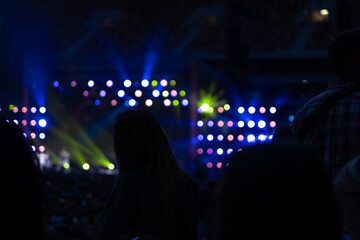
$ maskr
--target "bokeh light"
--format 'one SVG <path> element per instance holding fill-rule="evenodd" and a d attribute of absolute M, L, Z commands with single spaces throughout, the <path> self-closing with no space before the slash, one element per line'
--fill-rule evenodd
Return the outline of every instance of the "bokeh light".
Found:
<path fill-rule="evenodd" d="M 171 86 L 175 86 L 176 85 L 176 81 L 175 80 L 171 80 L 170 83 Z"/>
<path fill-rule="evenodd" d="M 169 96 L 169 92 L 166 90 L 165 89 L 162 93 L 163 98 L 164 97 L 168 97 Z"/>
<path fill-rule="evenodd" d="M 55 88 L 59 87 L 59 82 L 58 81 L 54 81 L 53 84 L 53 85 Z"/>
<path fill-rule="evenodd" d="M 243 113 L 245 112 L 245 108 L 243 107 L 239 107 L 238 109 L 238 113 L 242 114 Z"/>
<path fill-rule="evenodd" d="M 44 107 L 40 107 L 39 110 L 40 113 L 44 114 L 46 112 L 46 108 Z"/>
<path fill-rule="evenodd" d="M 90 165 L 88 163 L 84 163 L 82 166 L 83 169 L 85 170 L 89 170 L 90 169 Z"/>
<path fill-rule="evenodd" d="M 95 82 L 93 80 L 89 80 L 88 83 L 88 87 L 92 88 L 93 86 L 94 88 Z"/>
<path fill-rule="evenodd" d="M 163 79 L 160 81 L 160 85 L 164 87 L 166 87 L 168 83 L 167 80 Z"/>
<path fill-rule="evenodd" d="M 256 139 L 254 135 L 253 134 L 249 134 L 247 137 L 247 141 L 250 143 L 252 143 L 256 141 Z"/>
<path fill-rule="evenodd" d="M 275 114 L 277 110 L 275 107 L 271 107 L 269 110 L 271 114 Z"/>
<path fill-rule="evenodd" d="M 183 90 L 182 89 L 179 93 L 179 94 L 181 97 L 185 97 L 186 96 L 186 92 Z"/>
<path fill-rule="evenodd" d="M 260 120 L 258 123 L 258 127 L 261 128 L 265 128 L 266 126 L 266 122 L 264 120 Z"/>
<path fill-rule="evenodd" d="M 40 133 L 39 136 L 39 138 L 43 140 L 43 138 L 44 140 L 46 136 L 45 133 Z"/>
<path fill-rule="evenodd" d="M 153 96 L 157 98 L 158 97 L 160 96 L 160 92 L 158 90 L 154 90 L 152 93 Z"/>
<path fill-rule="evenodd" d="M 155 87 L 158 85 L 158 82 L 155 80 L 154 79 L 151 83 L 152 86 Z"/>
<path fill-rule="evenodd" d="M 33 113 L 36 113 L 37 111 L 36 107 L 31 107 L 30 111 Z M 46 113 L 46 108 L 45 111 Z"/>
<path fill-rule="evenodd" d="M 211 120 L 210 119 L 207 123 L 208 127 L 213 127 L 214 126 L 214 122 Z"/>
<path fill-rule="evenodd" d="M 48 122 L 44 119 L 40 119 L 38 122 L 39 126 L 43 128 L 46 127 L 47 123 Z"/>
<path fill-rule="evenodd" d="M 108 169 L 111 170 L 113 170 L 115 167 L 115 165 L 111 163 L 108 164 Z"/>
<path fill-rule="evenodd" d="M 147 79 L 143 79 L 141 82 L 142 87 L 148 87 L 149 85 L 149 81 Z"/>
<path fill-rule="evenodd" d="M 224 123 L 221 119 L 220 122 L 219 120 L 217 124 L 218 126 L 219 127 L 223 127 L 224 125 Z"/>
<path fill-rule="evenodd" d="M 86 97 L 90 96 L 89 95 L 89 92 L 86 90 L 83 91 L 83 96 Z"/>
<path fill-rule="evenodd" d="M 222 148 L 218 148 L 216 152 L 217 152 L 218 155 L 222 155 L 224 151 L 223 150 Z"/>
<path fill-rule="evenodd" d="M 111 104 L 112 106 L 116 106 L 117 105 L 117 101 L 118 100 L 115 99 L 111 100 Z"/>
<path fill-rule="evenodd" d="M 142 96 L 142 91 L 140 90 L 136 90 L 135 92 L 135 96 L 139 98 Z"/>
<path fill-rule="evenodd" d="M 136 104 L 137 103 L 136 100 L 132 99 L 130 99 L 128 103 L 129 103 L 129 106 L 134 107 Z"/>
<path fill-rule="evenodd" d="M 227 140 L 229 141 L 233 141 L 234 140 L 234 136 L 230 134 L 230 135 L 227 136 Z"/>
<path fill-rule="evenodd" d="M 145 102 L 145 104 L 147 107 L 151 107 L 153 105 L 153 101 L 151 99 L 147 99 Z"/>
<path fill-rule="evenodd" d="M 45 147 L 43 146 L 39 146 L 39 150 L 41 153 L 45 152 Z"/>
<path fill-rule="evenodd" d="M 222 162 L 218 162 L 216 165 L 216 166 L 219 170 L 222 166 Z M 223 155 L 221 154 L 217 153 L 219 154 L 217 155 Z"/>
<path fill-rule="evenodd" d="M 204 124 L 202 120 L 198 120 L 197 123 L 198 128 L 199 127 L 203 127 Z"/>
<path fill-rule="evenodd" d="M 127 88 L 131 87 L 132 83 L 129 79 L 126 79 L 124 82 L 124 86 Z"/>
<path fill-rule="evenodd" d="M 228 121 L 227 124 L 228 127 L 233 127 L 233 121 Z"/>
<path fill-rule="evenodd" d="M 202 153 L 203 155 L 203 149 L 202 148 L 198 148 L 197 150 L 197 154 L 201 155 Z"/>
<path fill-rule="evenodd" d="M 209 141 L 213 141 L 214 137 L 212 134 L 208 134 L 207 137 L 208 142 Z"/>
<path fill-rule="evenodd" d="M 106 85 L 106 86 L 110 88 L 111 87 L 113 86 L 113 81 L 111 80 L 107 80 Z"/>
<path fill-rule="evenodd" d="M 223 107 L 218 107 L 218 113 L 223 113 L 224 111 Z"/>
<path fill-rule="evenodd" d="M 275 128 L 276 126 L 276 122 L 275 121 L 271 121 L 269 124 L 271 128 Z"/>
<path fill-rule="evenodd" d="M 169 107 L 171 105 L 171 101 L 169 99 L 165 99 L 164 102 L 164 106 Z"/>
<path fill-rule="evenodd" d="M 208 148 L 207 150 L 207 154 L 211 155 L 212 153 L 213 155 L 213 149 L 212 148 Z"/>
<path fill-rule="evenodd" d="M 263 114 L 266 112 L 266 108 L 264 107 L 260 107 L 259 110 L 260 113 Z"/>
<path fill-rule="evenodd" d="M 223 141 L 224 140 L 224 136 L 221 134 L 220 133 L 217 137 L 218 142 L 219 141 Z"/>
<path fill-rule="evenodd" d="M 198 140 L 201 141 L 204 139 L 204 136 L 201 134 L 200 133 L 197 137 Z"/>
<path fill-rule="evenodd" d="M 206 164 L 207 168 L 212 168 L 213 166 L 214 165 L 210 162 L 209 162 Z M 209 150 L 209 149 L 208 148 L 208 150 Z M 208 154 L 209 154 L 209 153 L 208 152 Z"/>
<path fill-rule="evenodd" d="M 248 108 L 248 112 L 251 114 L 254 114 L 256 111 L 255 107 L 252 106 Z"/>
<path fill-rule="evenodd" d="M 76 87 L 77 86 L 77 82 L 75 80 L 71 81 L 71 85 L 70 83 L 71 87 Z"/>
<path fill-rule="evenodd" d="M 99 95 L 101 96 L 99 97 L 105 97 L 106 95 L 106 91 L 105 90 L 101 90 Z"/>
<path fill-rule="evenodd" d="M 23 113 L 26 113 L 27 112 L 27 108 L 25 107 L 23 107 L 22 110 Z"/>
<path fill-rule="evenodd" d="M 177 95 L 177 91 L 175 90 L 171 90 L 170 94 L 171 94 L 172 97 L 176 97 Z"/>
<path fill-rule="evenodd" d="M 120 98 L 124 97 L 125 95 L 125 91 L 123 90 L 119 90 L 118 93 L 117 93 Z"/>
<path fill-rule="evenodd" d="M 225 104 L 224 106 L 224 110 L 227 111 L 231 110 L 230 109 L 230 105 L 229 104 Z"/>
<path fill-rule="evenodd" d="M 174 106 L 178 106 L 179 105 L 179 101 L 178 100 L 174 100 L 173 103 Z"/>
<path fill-rule="evenodd" d="M 249 128 L 253 128 L 255 126 L 255 122 L 251 120 L 250 121 L 249 120 L 247 124 Z"/>
<path fill-rule="evenodd" d="M 241 120 L 239 121 L 238 122 L 238 126 L 239 128 L 243 128 L 245 126 L 245 122 Z"/>
<path fill-rule="evenodd" d="M 182 102 L 183 107 L 184 106 L 188 106 L 189 103 L 187 99 L 183 99 Z"/>

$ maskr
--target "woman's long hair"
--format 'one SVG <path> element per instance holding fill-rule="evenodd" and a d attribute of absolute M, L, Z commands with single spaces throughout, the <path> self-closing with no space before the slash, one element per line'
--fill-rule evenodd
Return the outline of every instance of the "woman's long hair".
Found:
<path fill-rule="evenodd" d="M 115 126 L 114 139 L 114 144 L 115 152 L 120 174 L 137 169 L 145 169 L 150 183 L 154 185 L 158 192 L 162 203 L 165 216 L 171 215 L 171 207 L 175 200 L 179 187 L 183 186 L 183 176 L 175 157 L 170 147 L 169 141 L 165 132 L 155 117 L 149 112 L 145 110 L 130 110 L 118 115 Z"/>

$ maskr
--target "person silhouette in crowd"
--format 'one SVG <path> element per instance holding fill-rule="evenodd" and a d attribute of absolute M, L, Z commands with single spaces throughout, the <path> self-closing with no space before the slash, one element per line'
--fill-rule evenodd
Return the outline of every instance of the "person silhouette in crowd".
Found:
<path fill-rule="evenodd" d="M 215 192 L 215 198 L 209 221 L 209 240 L 234 239 L 261 240 L 271 239 L 286 240 L 314 239 L 320 240 L 339 240 L 341 236 L 331 184 L 317 159 L 301 145 L 286 141 L 273 143 L 268 143 L 249 147 L 232 155 Z"/>
<path fill-rule="evenodd" d="M 323 161 L 329 176 L 333 178 L 342 168 L 347 162 L 351 160 L 360 153 L 360 28 L 337 33 L 329 45 L 328 52 L 328 56 L 338 79 L 330 82 L 327 90 L 316 96 L 306 103 L 299 111 L 296 115 L 293 124 L 293 132 L 296 137 L 307 146 L 312 148 Z"/>
<path fill-rule="evenodd" d="M 360 240 L 360 155 L 353 160 L 346 164 L 345 166 L 336 177 L 334 182 L 335 190 L 340 208 L 342 211 L 344 229 L 344 233 L 348 235 L 351 240 Z"/>
<path fill-rule="evenodd" d="M 19 128 L 12 122 L 6 121 L 4 116 L 0 116 L 0 132 L 2 137 L 0 138 L 1 164 L 2 170 L 0 175 L 1 193 L 0 203 L 2 222 L 0 225 L 0 239 L 44 239 L 44 232 L 43 217 L 41 209 L 41 199 L 40 197 L 41 191 L 39 179 L 40 179 L 39 166 L 31 150 Z"/>
<path fill-rule="evenodd" d="M 119 175 L 115 183 L 109 199 L 104 209 L 96 239 L 101 240 L 118 239 L 122 236 L 141 239 L 172 239 L 191 240 L 197 238 L 198 219 L 199 197 L 198 187 L 189 174 L 179 168 L 175 157 L 170 147 L 169 141 L 163 129 L 158 121 L 150 112 L 143 110 L 130 110 L 118 115 L 114 133 L 114 147 L 119 170 Z"/>

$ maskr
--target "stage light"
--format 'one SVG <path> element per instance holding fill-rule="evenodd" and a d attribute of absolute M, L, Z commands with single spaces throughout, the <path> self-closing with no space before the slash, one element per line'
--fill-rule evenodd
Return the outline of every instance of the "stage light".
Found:
<path fill-rule="evenodd" d="M 46 127 L 47 123 L 48 122 L 44 119 L 40 119 L 38 122 L 39 126 L 43 128 Z"/>
<path fill-rule="evenodd" d="M 53 84 L 53 85 L 55 88 L 59 87 L 59 82 L 58 81 L 54 81 Z"/>
<path fill-rule="evenodd" d="M 101 102 L 98 98 L 97 100 L 94 101 L 96 102 L 94 102 L 96 106 L 98 106 L 102 103 Z"/>
<path fill-rule="evenodd" d="M 106 95 L 106 91 L 105 90 L 101 90 L 99 95 L 101 96 L 99 97 L 105 97 Z"/>
<path fill-rule="evenodd" d="M 76 87 L 77 83 L 75 80 L 70 82 L 72 83 L 71 84 L 70 83 L 71 87 Z"/>
<path fill-rule="evenodd" d="M 117 101 L 118 100 L 115 99 L 111 100 L 111 104 L 112 106 L 116 106 L 117 105 Z"/>
<path fill-rule="evenodd" d="M 113 86 L 113 81 L 111 80 L 107 80 L 106 85 L 106 86 L 110 88 L 111 87 Z"/>
<path fill-rule="evenodd" d="M 42 154 L 45 150 L 45 147 L 43 146 L 39 146 L 39 150 Z"/>
<path fill-rule="evenodd" d="M 111 170 L 113 170 L 115 168 L 114 164 L 110 163 L 108 165 L 108 169 Z"/>
<path fill-rule="evenodd" d="M 129 106 L 134 107 L 136 104 L 137 103 L 136 100 L 132 99 L 130 99 L 128 103 L 129 103 Z"/>
<path fill-rule="evenodd" d="M 219 170 L 222 166 L 222 162 L 218 162 L 216 165 Z M 223 154 L 219 154 L 217 155 L 221 155 Z"/>
<path fill-rule="evenodd" d="M 31 149 L 34 153 L 36 151 L 36 147 L 32 145 L 31 148 Z"/>
<path fill-rule="evenodd" d="M 244 121 L 240 120 L 239 122 L 238 120 L 238 126 L 239 128 L 243 128 L 245 124 Z"/>
<path fill-rule="evenodd" d="M 131 87 L 132 83 L 131 81 L 127 79 L 128 80 L 123 81 L 125 82 L 123 83 L 126 88 L 127 88 Z"/>
<path fill-rule="evenodd" d="M 39 138 L 43 140 L 43 138 L 44 140 L 46 136 L 45 133 L 40 133 L 39 136 Z"/>
<path fill-rule="evenodd" d="M 135 92 L 135 96 L 139 98 L 142 96 L 142 91 L 140 90 L 136 90 Z"/>
<path fill-rule="evenodd" d="M 152 86 L 155 87 L 158 85 L 158 82 L 155 80 L 154 79 L 151 83 Z"/>
<path fill-rule="evenodd" d="M 273 139 L 273 135 L 270 135 L 269 138 L 269 140 L 272 140 Z"/>
<path fill-rule="evenodd" d="M 256 141 L 256 139 L 254 135 L 252 134 L 251 134 L 247 136 L 247 141 L 250 143 L 252 143 Z"/>
<path fill-rule="evenodd" d="M 36 107 L 31 107 L 30 111 L 33 113 L 36 113 L 37 110 Z M 46 111 L 46 110 L 45 109 L 45 111 Z"/>
<path fill-rule="evenodd" d="M 220 155 L 222 155 L 224 151 L 223 150 L 222 148 L 218 148 L 217 150 L 217 154 Z"/>
<path fill-rule="evenodd" d="M 221 119 L 220 122 L 219 120 L 217 124 L 218 126 L 219 127 L 223 127 L 224 125 L 224 123 Z"/>
<path fill-rule="evenodd" d="M 66 170 L 67 169 L 70 167 L 70 164 L 68 163 L 64 163 L 63 166 Z"/>
<path fill-rule="evenodd" d="M 189 103 L 187 99 L 183 99 L 182 102 L 183 107 L 184 106 L 188 106 Z"/>
<path fill-rule="evenodd" d="M 23 107 L 22 110 L 23 113 L 26 113 L 27 112 L 27 108 L 25 107 Z"/>
<path fill-rule="evenodd" d="M 27 134 L 25 133 L 23 133 L 24 138 L 27 138 Z"/>
<path fill-rule="evenodd" d="M 230 134 L 230 135 L 227 136 L 227 140 L 229 141 L 233 141 L 234 140 L 234 136 Z"/>
<path fill-rule="evenodd" d="M 201 134 L 200 133 L 197 137 L 198 140 L 201 141 L 204 139 L 203 135 Z"/>
<path fill-rule="evenodd" d="M 37 138 L 36 137 L 36 135 L 33 131 L 31 134 L 30 132 L 30 137 L 33 139 Z"/>
<path fill-rule="evenodd" d="M 168 83 L 165 79 L 163 79 L 160 81 L 160 85 L 164 87 L 166 87 Z"/>
<path fill-rule="evenodd" d="M 178 100 L 174 100 L 173 103 L 174 106 L 178 106 L 179 105 L 179 101 Z"/>
<path fill-rule="evenodd" d="M 145 102 L 145 104 L 147 107 L 151 107 L 153 105 L 153 101 L 151 99 L 147 99 Z"/>
<path fill-rule="evenodd" d="M 271 114 L 275 114 L 277 110 L 275 107 L 271 107 L 269 110 Z"/>
<path fill-rule="evenodd" d="M 262 142 L 266 140 L 267 138 L 267 136 L 263 134 L 261 134 L 258 136 L 258 140 L 262 141 Z"/>
<path fill-rule="evenodd" d="M 208 156 L 209 155 L 213 154 L 213 149 L 212 148 L 208 148 L 207 151 Z"/>
<path fill-rule="evenodd" d="M 25 126 L 27 125 L 27 121 L 26 120 L 22 120 L 22 125 Z"/>
<path fill-rule="evenodd" d="M 176 90 L 172 90 L 170 94 L 171 94 L 172 97 L 176 97 L 177 95 L 177 91 Z"/>
<path fill-rule="evenodd" d="M 228 149 L 227 150 L 227 154 L 230 155 L 233 151 L 234 150 L 230 148 Z"/>
<path fill-rule="evenodd" d="M 271 121 L 269 125 L 270 125 L 271 128 L 275 128 L 276 126 L 276 122 L 275 121 Z"/>
<path fill-rule="evenodd" d="M 158 90 L 154 90 L 152 93 L 152 95 L 156 98 L 160 96 L 160 92 Z"/>
<path fill-rule="evenodd" d="M 218 142 L 219 141 L 223 141 L 224 137 L 222 134 L 219 134 L 217 137 Z"/>
<path fill-rule="evenodd" d="M 198 148 L 197 150 L 197 154 L 201 155 L 202 153 L 203 155 L 203 149 L 202 148 Z"/>
<path fill-rule="evenodd" d="M 208 142 L 209 141 L 213 141 L 214 138 L 212 134 L 208 134 L 207 137 Z"/>
<path fill-rule="evenodd" d="M 290 115 L 289 118 L 288 118 L 290 123 L 292 123 L 293 122 L 295 117 L 293 116 L 295 115 Z"/>
<path fill-rule="evenodd" d="M 171 80 L 170 83 L 171 86 L 175 86 L 176 85 L 176 81 L 175 80 Z"/>
<path fill-rule="evenodd" d="M 218 107 L 218 113 L 223 113 L 224 111 L 223 107 Z"/>
<path fill-rule="evenodd" d="M 233 121 L 228 121 L 227 124 L 228 127 L 233 127 Z"/>
<path fill-rule="evenodd" d="M 213 166 L 214 165 L 210 162 L 209 162 L 206 164 L 207 168 L 212 168 Z"/>
<path fill-rule="evenodd" d="M 169 92 L 166 90 L 165 89 L 162 93 L 163 98 L 164 97 L 168 97 L 169 96 Z"/>
<path fill-rule="evenodd" d="M 322 9 L 321 8 L 320 13 L 322 16 L 326 16 L 329 15 L 329 11 L 326 9 Z"/>
<path fill-rule="evenodd" d="M 9 106 L 9 110 L 12 111 L 13 111 L 13 110 L 15 106 L 11 104 Z"/>
<path fill-rule="evenodd" d="M 253 128 L 255 126 L 255 122 L 251 120 L 250 121 L 249 120 L 247 124 L 249 128 Z"/>
<path fill-rule="evenodd" d="M 224 106 L 224 110 L 227 111 L 231 110 L 230 109 L 230 105 L 229 104 L 225 104 Z"/>
<path fill-rule="evenodd" d="M 39 110 L 40 113 L 44 114 L 46 112 L 46 108 L 44 107 L 40 107 Z"/>
<path fill-rule="evenodd" d="M 19 107 L 14 107 L 13 110 L 14 113 L 17 113 L 19 109 L 17 108 Z"/>
<path fill-rule="evenodd" d="M 148 87 L 149 85 L 149 81 L 147 79 L 143 79 L 141 82 L 141 85 L 144 87 Z"/>
<path fill-rule="evenodd" d="M 184 97 L 186 94 L 187 93 L 183 90 L 182 89 L 179 93 L 181 97 Z"/>
<path fill-rule="evenodd" d="M 123 90 L 119 90 L 118 93 L 117 93 L 120 98 L 124 97 L 125 95 L 125 91 Z"/>
<path fill-rule="evenodd" d="M 31 120 L 30 123 L 31 126 L 35 126 L 36 124 L 36 120 Z"/>
<path fill-rule="evenodd" d="M 93 80 L 89 80 L 88 83 L 88 87 L 92 88 L 93 86 L 94 88 L 95 82 Z"/>
<path fill-rule="evenodd" d="M 14 119 L 13 121 L 17 126 L 18 124 L 18 120 Z"/>
<path fill-rule="evenodd" d="M 164 102 L 164 106 L 169 107 L 171 105 L 171 101 L 169 99 L 165 99 Z"/>
<path fill-rule="evenodd" d="M 208 126 L 209 127 L 213 127 L 214 125 L 214 123 L 211 119 L 210 122 L 209 120 L 207 124 Z"/>
<path fill-rule="evenodd" d="M 244 140 L 244 136 L 242 135 L 238 135 L 238 141 L 240 141 L 240 142 Z"/>
<path fill-rule="evenodd" d="M 86 89 L 84 92 L 83 90 L 83 95 L 84 97 L 88 97 L 89 95 L 89 93 Z"/>
<path fill-rule="evenodd" d="M 197 121 L 197 126 L 199 127 L 203 127 L 203 123 L 204 124 L 202 120 L 198 120 L 200 121 Z"/>
<path fill-rule="evenodd" d="M 199 108 L 198 106 L 197 111 L 198 113 L 202 113 L 203 112 L 200 106 Z"/>
<path fill-rule="evenodd" d="M 254 114 L 256 111 L 255 107 L 252 106 L 248 108 L 248 112 L 251 114 Z"/>
<path fill-rule="evenodd" d="M 209 111 L 210 107 L 209 104 L 205 103 L 203 103 L 200 108 L 201 108 L 202 112 L 206 112 Z"/>
<path fill-rule="evenodd" d="M 89 170 L 90 169 L 90 165 L 88 163 L 84 163 L 82 166 L 83 169 L 85 170 Z"/>
<path fill-rule="evenodd" d="M 266 122 L 262 120 L 261 119 L 258 123 L 258 127 L 261 128 L 265 128 L 266 126 Z"/>
<path fill-rule="evenodd" d="M 266 108 L 264 107 L 260 107 L 259 112 L 263 114 L 266 112 Z"/>
<path fill-rule="evenodd" d="M 245 112 L 245 108 L 243 107 L 239 107 L 238 109 L 238 113 L 241 114 Z"/>

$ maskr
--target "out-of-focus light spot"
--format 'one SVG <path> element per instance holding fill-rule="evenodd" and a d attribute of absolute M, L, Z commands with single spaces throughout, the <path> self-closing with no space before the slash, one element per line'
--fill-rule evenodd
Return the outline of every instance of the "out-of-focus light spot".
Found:
<path fill-rule="evenodd" d="M 256 140 L 255 136 L 252 134 L 251 134 L 247 136 L 247 141 L 250 143 L 257 141 Z"/>
<path fill-rule="evenodd" d="M 45 151 L 45 147 L 43 146 L 39 146 L 39 150 L 41 153 Z"/>
<path fill-rule="evenodd" d="M 186 96 L 186 92 L 183 90 L 182 89 L 179 93 L 181 97 L 182 97 Z"/>
<path fill-rule="evenodd" d="M 262 142 L 266 140 L 267 138 L 267 136 L 263 134 L 261 134 L 258 136 L 258 140 L 262 141 Z"/>
<path fill-rule="evenodd" d="M 230 148 L 228 149 L 227 150 L 227 154 L 230 155 L 233 151 L 234 150 Z"/>
<path fill-rule="evenodd" d="M 266 112 L 266 108 L 264 107 L 260 107 L 259 110 L 260 113 L 263 114 Z"/>
<path fill-rule="evenodd" d="M 224 123 L 221 119 L 220 122 L 219 120 L 217 124 L 218 126 L 219 127 L 223 127 L 224 125 Z"/>
<path fill-rule="evenodd" d="M 266 122 L 262 120 L 261 119 L 258 123 L 258 127 L 261 128 L 265 128 L 266 126 Z"/>
<path fill-rule="evenodd" d="M 252 106 L 248 108 L 248 112 L 251 114 L 254 114 L 256 111 L 255 107 Z"/>
<path fill-rule="evenodd" d="M 132 99 L 130 99 L 128 103 L 129 103 L 129 106 L 134 107 L 136 104 L 136 100 Z"/>
<path fill-rule="evenodd" d="M 111 100 L 111 104 L 112 106 L 116 106 L 117 105 L 117 101 L 118 100 L 115 99 Z"/>
<path fill-rule="evenodd" d="M 250 121 L 249 120 L 247 124 L 249 128 L 253 128 L 255 126 L 255 122 L 251 120 Z"/>
<path fill-rule="evenodd" d="M 321 8 L 320 13 L 322 16 L 326 16 L 329 15 L 329 11 L 326 9 L 322 9 Z"/>
<path fill-rule="evenodd" d="M 168 83 L 165 79 L 163 79 L 160 81 L 160 85 L 164 87 L 166 87 Z"/>
<path fill-rule="evenodd" d="M 63 166 L 66 170 L 67 169 L 70 167 L 70 164 L 68 163 L 64 163 Z"/>
<path fill-rule="evenodd" d="M 218 148 L 217 150 L 217 154 L 220 155 L 222 155 L 224 151 L 223 150 L 222 148 Z"/>
<path fill-rule="evenodd" d="M 27 108 L 25 107 L 23 107 L 22 110 L 23 113 L 26 113 L 27 112 Z"/>
<path fill-rule="evenodd" d="M 76 87 L 77 86 L 77 82 L 75 80 L 71 81 L 71 85 L 70 83 L 71 87 Z"/>
<path fill-rule="evenodd" d="M 53 84 L 53 85 L 55 88 L 59 87 L 59 82 L 58 81 L 54 81 Z"/>
<path fill-rule="evenodd" d="M 218 162 L 216 165 L 216 166 L 219 170 L 222 166 L 222 162 Z M 219 154 L 217 155 L 221 155 L 223 154 Z"/>
<path fill-rule="evenodd" d="M 147 99 L 145 102 L 145 104 L 147 107 L 151 107 L 153 105 L 153 101 L 151 99 Z"/>
<path fill-rule="evenodd" d="M 30 111 L 33 113 L 36 113 L 37 111 L 36 107 L 31 107 Z M 46 108 L 45 111 L 46 113 Z"/>
<path fill-rule="evenodd" d="M 214 165 L 210 162 L 209 162 L 206 164 L 207 168 L 212 168 L 213 166 Z"/>
<path fill-rule="evenodd" d="M 239 122 L 238 120 L 238 126 L 239 128 L 243 128 L 245 124 L 244 121 L 240 120 Z"/>
<path fill-rule="evenodd" d="M 275 121 L 271 121 L 269 125 L 270 125 L 271 128 L 275 128 L 276 126 L 276 122 Z"/>
<path fill-rule="evenodd" d="M 271 114 L 275 114 L 277 110 L 275 107 L 271 107 L 269 110 Z"/>
<path fill-rule="evenodd" d="M 13 121 L 17 126 L 18 124 L 18 120 L 14 119 Z"/>
<path fill-rule="evenodd" d="M 108 164 L 108 169 L 111 170 L 113 170 L 115 167 L 115 165 L 111 163 Z"/>
<path fill-rule="evenodd" d="M 207 154 L 211 155 L 213 153 L 213 149 L 212 148 L 208 148 L 207 150 Z"/>
<path fill-rule="evenodd" d="M 11 104 L 9 106 L 9 110 L 12 111 L 13 111 L 13 110 L 15 106 Z"/>
<path fill-rule="evenodd" d="M 40 107 L 39 110 L 40 113 L 44 114 L 46 112 L 46 108 L 44 107 Z"/>
<path fill-rule="evenodd" d="M 101 96 L 99 97 L 105 97 L 106 95 L 106 91 L 105 90 L 101 90 L 99 95 Z"/>
<path fill-rule="evenodd" d="M 175 80 L 171 80 L 170 83 L 171 86 L 175 86 L 176 85 L 176 81 Z"/>
<path fill-rule="evenodd" d="M 288 118 L 290 123 L 292 123 L 294 120 L 294 115 L 290 115 L 289 118 Z"/>
<path fill-rule="evenodd" d="M 36 124 L 36 120 L 31 120 L 30 123 L 31 126 L 35 126 Z"/>
<path fill-rule="evenodd" d="M 202 127 L 204 123 L 202 122 L 204 121 L 200 120 L 197 122 L 197 126 L 200 127 Z"/>
<path fill-rule="evenodd" d="M 201 134 L 200 133 L 197 137 L 198 140 L 201 141 L 204 139 L 204 136 Z"/>
<path fill-rule="evenodd" d="M 209 141 L 213 141 L 214 137 L 212 134 L 208 134 L 207 137 L 208 142 Z"/>
<path fill-rule="evenodd" d="M 205 103 L 204 102 L 201 106 L 201 108 L 202 112 L 206 112 L 209 111 L 210 107 L 209 104 Z"/>
<path fill-rule="evenodd" d="M 36 147 L 32 145 L 31 148 L 31 149 L 34 153 L 36 151 Z"/>
<path fill-rule="evenodd" d="M 228 127 L 233 127 L 233 121 L 228 121 L 227 124 Z"/>
<path fill-rule="evenodd" d="M 82 166 L 83 169 L 85 170 L 89 170 L 90 169 L 90 165 L 88 163 L 84 163 Z"/>
<path fill-rule="evenodd" d="M 160 92 L 158 90 L 154 90 L 152 93 L 152 95 L 156 98 L 160 96 Z"/>
<path fill-rule="evenodd" d="M 231 110 L 230 109 L 230 105 L 229 104 L 225 104 L 224 106 L 224 110 L 227 111 Z"/>
<path fill-rule="evenodd" d="M 269 140 L 272 140 L 273 139 L 273 135 L 270 135 L 269 138 Z"/>
<path fill-rule="evenodd" d="M 202 153 L 203 155 L 203 149 L 202 148 L 198 148 L 197 150 L 197 154 L 201 155 Z"/>
<path fill-rule="evenodd" d="M 107 80 L 106 85 L 106 86 L 110 88 L 111 87 L 113 86 L 113 81 L 111 80 Z"/>
<path fill-rule="evenodd" d="M 120 98 L 124 97 L 125 95 L 125 91 L 123 90 L 119 90 L 118 93 L 117 93 Z"/>
<path fill-rule="evenodd" d="M 22 125 L 25 126 L 27 125 L 27 121 L 26 120 L 22 120 Z M 36 124 L 36 123 L 35 122 L 35 124 Z"/>
<path fill-rule="evenodd" d="M 218 113 L 223 113 L 224 111 L 223 107 L 218 107 Z"/>
<path fill-rule="evenodd" d="M 151 83 L 152 86 L 155 87 L 158 85 L 158 82 L 155 80 L 154 79 Z"/>
<path fill-rule="evenodd" d="M 177 91 L 175 90 L 171 90 L 170 94 L 171 94 L 172 97 L 176 97 L 177 95 Z"/>
<path fill-rule="evenodd" d="M 169 99 L 165 99 L 164 102 L 164 106 L 169 107 L 171 105 L 171 101 Z"/>
<path fill-rule="evenodd" d="M 229 141 L 233 141 L 234 140 L 234 136 L 230 134 L 230 135 L 227 136 L 227 140 Z"/>
<path fill-rule="evenodd" d="M 19 111 L 18 107 L 14 107 L 13 110 L 14 113 L 17 113 Z"/>
<path fill-rule="evenodd" d="M 95 82 L 93 80 L 89 80 L 88 83 L 88 87 L 92 88 L 93 86 L 94 88 Z"/>
<path fill-rule="evenodd" d="M 39 138 L 43 140 L 43 138 L 44 140 L 46 136 L 45 133 L 40 133 L 39 136 Z"/>
<path fill-rule="evenodd" d="M 24 138 L 27 138 L 27 134 L 25 133 L 23 133 Z"/>
<path fill-rule="evenodd" d="M 189 103 L 187 99 L 183 99 L 182 102 L 183 107 L 184 106 L 188 106 Z"/>
<path fill-rule="evenodd" d="M 224 137 L 222 134 L 219 134 L 217 137 L 218 142 L 219 141 L 223 141 Z"/>
<path fill-rule="evenodd" d="M 135 92 L 135 96 L 139 98 L 142 96 L 142 91 L 140 90 L 136 90 Z"/>
<path fill-rule="evenodd" d="M 201 114 L 203 112 L 200 106 L 199 108 L 198 106 L 197 111 L 197 112 Z"/>
<path fill-rule="evenodd" d="M 125 85 L 123 86 L 127 88 L 131 87 L 132 83 L 129 79 L 126 79 L 123 84 Z"/>
<path fill-rule="evenodd" d="M 86 89 L 84 92 L 83 90 L 83 95 L 84 97 L 88 97 L 89 95 L 89 93 Z"/>
<path fill-rule="evenodd" d="M 44 128 L 45 126 L 46 128 L 47 123 L 48 122 L 44 119 L 40 119 L 38 123 L 40 127 Z"/>
<path fill-rule="evenodd" d="M 244 136 L 242 135 L 238 135 L 238 141 L 240 141 L 240 142 L 244 140 Z"/>
<path fill-rule="evenodd" d="M 238 113 L 241 114 L 245 112 L 245 108 L 243 107 L 239 107 L 238 109 Z"/>
<path fill-rule="evenodd" d="M 147 79 L 143 79 L 141 82 L 142 87 L 148 87 L 149 85 L 149 81 Z"/>
<path fill-rule="evenodd" d="M 98 99 L 96 100 L 95 100 L 94 104 L 95 102 L 95 106 L 99 106 L 101 103 L 102 102 Z"/>
<path fill-rule="evenodd" d="M 214 126 L 214 122 L 211 120 L 207 122 L 208 127 L 213 127 Z"/>
<path fill-rule="evenodd" d="M 236 150 L 239 152 L 242 151 L 241 147 L 240 149 Z"/>
<path fill-rule="evenodd" d="M 162 93 L 163 98 L 164 97 L 168 97 L 169 96 L 169 92 L 166 90 L 165 89 Z"/>
<path fill-rule="evenodd" d="M 179 105 L 179 101 L 178 100 L 174 100 L 173 103 L 174 106 L 178 106 Z"/>

